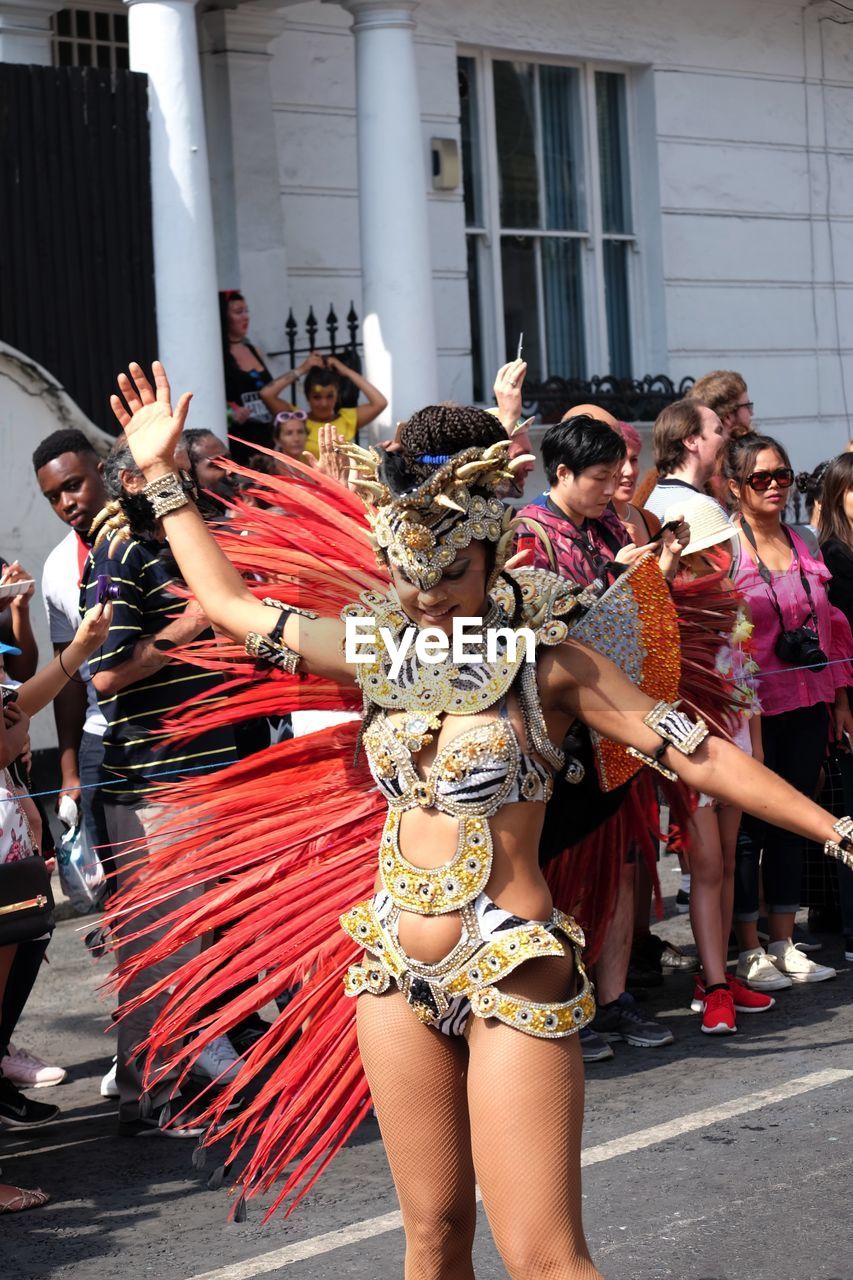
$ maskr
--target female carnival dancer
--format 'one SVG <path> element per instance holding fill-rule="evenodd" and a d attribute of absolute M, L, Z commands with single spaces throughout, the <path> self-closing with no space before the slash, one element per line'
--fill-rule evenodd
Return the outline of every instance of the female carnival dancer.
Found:
<path fill-rule="evenodd" d="M 355 1000 L 358 1043 L 404 1215 L 408 1280 L 471 1280 L 476 1178 L 503 1262 L 513 1279 L 587 1280 L 600 1275 L 590 1259 L 581 1224 L 580 1165 L 583 1077 L 576 1031 L 592 1017 L 594 1002 L 580 957 L 581 931 L 553 905 L 538 864 L 537 845 L 552 774 L 562 765 L 558 744 L 577 718 L 648 765 L 676 773 L 688 784 L 818 839 L 837 857 L 849 857 L 849 819 L 839 831 L 828 814 L 670 705 L 656 703 L 576 635 L 595 641 L 597 609 L 589 609 L 568 637 L 572 614 L 583 605 L 566 584 L 543 571 L 501 575 L 512 519 L 491 492 L 508 481 L 508 440 L 492 416 L 475 409 L 430 408 L 414 415 L 399 431 L 400 454 L 367 480 L 374 457 L 352 452 L 370 494 L 369 519 L 391 571 L 394 593 L 370 593 L 346 613 L 385 625 L 392 635 L 449 632 L 455 617 L 480 618 L 483 627 L 514 627 L 526 617 L 536 632 L 536 663 L 511 656 L 505 636 L 495 658 L 428 665 L 411 656 L 392 680 L 386 652 L 359 668 L 343 654 L 344 622 L 258 600 L 210 536 L 175 473 L 173 456 L 190 400 L 184 394 L 173 413 L 165 371 L 154 365 L 155 390 L 134 364 L 113 402 L 185 580 L 213 622 L 271 665 L 361 688 L 365 715 L 360 733 L 376 784 L 389 803 L 373 896 L 344 912 L 341 923 L 354 944 L 336 968 Z M 255 1190 L 298 1154 L 303 1162 L 287 1183 L 292 1192 L 330 1158 L 328 1141 L 316 1134 L 335 1125 L 346 1098 L 358 1098 L 354 1124 L 369 1103 L 349 1065 L 340 1063 L 319 1103 L 309 1091 L 328 1042 L 333 997 L 310 997 L 325 960 L 313 945 L 310 896 L 333 892 L 323 875 L 324 841 L 335 839 L 331 824 L 309 847 L 314 864 L 300 886 L 288 948 L 315 972 L 281 1020 L 288 1035 L 311 1017 L 302 1039 L 259 1099 L 276 1114 L 257 1126 L 258 1145 L 240 1181 Z M 222 945 L 192 964 L 159 1025 L 159 1038 L 183 1064 L 187 1007 L 203 1008 L 211 986 L 203 981 L 226 953 Z M 259 930 L 277 911 L 266 873 L 218 888 L 208 902 L 237 901 Z M 656 566 L 631 569 L 617 640 L 629 652 L 641 593 L 655 593 Z M 180 945 L 186 930 L 215 924 L 196 903 L 192 921 L 176 916 L 167 946 Z M 180 878 L 180 844 L 175 842 L 158 887 Z M 246 1073 L 270 1062 L 261 1044 L 248 1055 Z M 237 1143 L 248 1136 L 246 1114 L 226 1127 Z M 210 856 L 196 861 L 196 875 L 211 877 Z M 335 1026 L 339 1059 L 348 1033 Z M 344 858 L 338 876 L 357 880 Z M 518 1196 L 520 1158 L 526 1194 Z M 266 939 L 267 966 L 277 962 Z"/>

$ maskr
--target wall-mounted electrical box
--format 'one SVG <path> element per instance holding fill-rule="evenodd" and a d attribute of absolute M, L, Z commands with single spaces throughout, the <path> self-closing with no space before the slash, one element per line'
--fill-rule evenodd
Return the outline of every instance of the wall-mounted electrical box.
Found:
<path fill-rule="evenodd" d="M 455 190 L 460 184 L 460 174 L 459 151 L 456 139 L 450 138 L 438 138 L 434 137 L 430 139 L 432 167 L 432 185 L 434 190 Z"/>

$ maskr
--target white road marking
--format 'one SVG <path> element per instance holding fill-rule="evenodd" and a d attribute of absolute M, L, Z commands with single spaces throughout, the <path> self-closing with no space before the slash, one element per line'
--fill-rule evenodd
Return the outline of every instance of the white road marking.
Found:
<path fill-rule="evenodd" d="M 813 1090 L 842 1082 L 853 1077 L 853 1069 L 828 1069 L 794 1079 L 774 1088 L 754 1092 L 746 1098 L 739 1098 L 713 1106 L 593 1147 L 582 1154 L 582 1166 L 593 1165 L 662 1142 L 689 1132 L 731 1119 Z"/>
<path fill-rule="evenodd" d="M 840 1083 L 853 1077 L 853 1069 L 828 1069 L 793 1079 L 784 1084 L 707 1108 L 590 1148 L 582 1153 L 582 1166 L 589 1166 L 667 1141 L 687 1133 L 732 1119 L 814 1090 Z M 402 1228 L 401 1214 L 395 1211 L 294 1243 L 264 1254 L 190 1277 L 187 1280 L 251 1280 L 302 1261 Z"/>

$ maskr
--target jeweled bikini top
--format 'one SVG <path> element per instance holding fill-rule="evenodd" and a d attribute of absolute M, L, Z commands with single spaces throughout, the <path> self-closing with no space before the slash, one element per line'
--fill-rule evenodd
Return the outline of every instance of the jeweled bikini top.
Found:
<path fill-rule="evenodd" d="M 373 779 L 391 807 L 401 811 L 417 807 L 434 808 L 455 817 L 492 817 L 504 804 L 529 801 L 546 802 L 551 796 L 553 766 L 522 750 L 503 701 L 499 718 L 458 734 L 439 750 L 424 780 L 419 776 L 413 759 L 432 736 L 429 731 L 435 722 L 414 714 L 392 723 L 385 712 L 377 717 L 365 733 L 364 743 Z"/>

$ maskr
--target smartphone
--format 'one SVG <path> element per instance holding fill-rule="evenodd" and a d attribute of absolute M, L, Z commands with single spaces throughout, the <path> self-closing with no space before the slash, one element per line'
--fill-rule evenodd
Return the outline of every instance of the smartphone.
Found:
<path fill-rule="evenodd" d="M 516 541 L 516 553 L 529 552 L 534 554 L 537 540 L 535 533 L 532 530 L 526 529 L 521 529 L 518 533 Z"/>
<path fill-rule="evenodd" d="M 682 522 L 681 520 L 672 520 L 662 525 L 660 530 L 649 539 L 647 545 L 659 541 L 665 532 L 670 531 L 674 531 L 679 527 Z"/>

